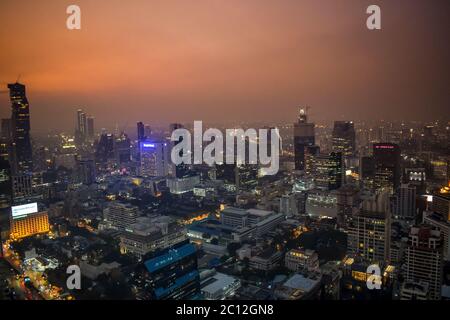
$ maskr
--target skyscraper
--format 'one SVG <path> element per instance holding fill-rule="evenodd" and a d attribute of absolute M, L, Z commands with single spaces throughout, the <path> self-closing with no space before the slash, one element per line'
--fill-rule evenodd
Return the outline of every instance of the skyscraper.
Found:
<path fill-rule="evenodd" d="M 137 125 L 137 139 L 139 142 L 145 140 L 145 128 L 143 123 L 142 122 L 138 122 Z"/>
<path fill-rule="evenodd" d="M 30 117 L 29 106 L 25 91 L 25 86 L 17 82 L 13 84 L 7 84 L 10 91 L 10 98 L 12 105 L 11 125 L 12 129 L 13 154 L 12 161 L 12 168 L 14 173 L 31 173 L 33 169 L 32 162 L 32 151 L 30 135 Z"/>
<path fill-rule="evenodd" d="M 440 231 L 434 230 L 429 225 L 423 225 L 411 228 L 409 236 L 408 245 L 406 249 L 405 264 L 405 271 L 404 276 L 406 282 L 416 283 L 421 281 L 428 284 L 428 295 L 430 299 L 439 300 L 441 296 L 441 285 L 443 269 L 442 252 L 442 243 Z"/>
<path fill-rule="evenodd" d="M 77 112 L 77 129 L 81 137 L 85 137 L 87 132 L 87 118 L 86 114 L 82 109 L 78 109 Z"/>
<path fill-rule="evenodd" d="M 342 155 L 339 151 L 338 153 L 333 152 L 329 154 L 320 154 L 314 157 L 314 167 L 313 171 L 316 185 L 317 188 L 323 190 L 333 190 L 337 189 L 342 186 L 343 180 L 343 162 Z"/>
<path fill-rule="evenodd" d="M 298 122 L 294 124 L 294 142 L 295 164 L 295 170 L 305 170 L 305 149 L 307 146 L 311 146 L 315 144 L 315 136 L 314 123 L 308 123 L 307 119 L 306 108 L 300 108 Z"/>
<path fill-rule="evenodd" d="M 397 144 L 389 143 L 377 143 L 373 145 L 373 152 L 375 167 L 375 174 L 374 183 L 376 188 L 390 188 L 392 192 L 397 189 L 400 183 L 401 170 L 400 169 L 400 148 Z"/>
<path fill-rule="evenodd" d="M 345 157 L 354 155 L 356 150 L 355 137 L 354 123 L 351 121 L 335 121 L 332 136 L 332 152 L 341 152 L 343 155 Z"/>
<path fill-rule="evenodd" d="M 153 257 L 144 263 L 149 275 L 149 284 L 150 294 L 153 299 L 160 300 L 164 300 L 168 299 L 179 300 L 189 299 L 194 297 L 200 293 L 200 281 L 197 260 L 196 247 L 187 240 L 153 255 Z"/>
<path fill-rule="evenodd" d="M 189 176 L 190 173 L 187 165 L 183 163 L 177 165 L 171 164 L 172 168 L 172 172 L 173 171 L 176 178 L 183 178 Z M 182 124 L 177 123 L 173 123 L 171 124 L 170 125 L 170 135 L 175 130 L 184 128 Z M 183 137 L 180 137 L 178 141 L 173 141 L 172 144 L 172 148 L 183 140 Z M 184 156 L 182 155 L 183 151 L 180 151 L 180 157 Z"/>
<path fill-rule="evenodd" d="M 140 151 L 140 174 L 143 176 L 164 176 L 168 173 L 169 157 L 169 150 L 167 142 L 161 142 L 143 141 L 139 143 Z"/>
<path fill-rule="evenodd" d="M 351 215 L 348 220 L 348 250 L 350 254 L 360 257 L 369 263 L 382 262 L 389 260 L 390 250 L 391 224 L 388 193 L 386 190 L 380 193 L 374 194 L 363 200 L 360 212 Z"/>
<path fill-rule="evenodd" d="M 93 140 L 95 135 L 95 131 L 94 122 L 95 118 L 92 116 L 88 116 L 87 119 L 87 137 L 91 140 Z"/>
<path fill-rule="evenodd" d="M 396 218 L 413 220 L 416 216 L 416 187 L 406 184 L 402 184 L 396 191 L 395 195 L 393 199 L 393 213 Z"/>

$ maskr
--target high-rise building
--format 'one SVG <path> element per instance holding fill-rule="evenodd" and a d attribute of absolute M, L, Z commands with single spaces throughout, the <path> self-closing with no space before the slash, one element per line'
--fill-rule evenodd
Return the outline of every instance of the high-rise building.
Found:
<path fill-rule="evenodd" d="M 396 218 L 400 219 L 404 219 L 413 220 L 416 216 L 416 187 L 407 184 L 403 184 L 398 188 L 397 188 L 396 192 L 393 198 L 393 213 Z"/>
<path fill-rule="evenodd" d="M 305 170 L 305 148 L 308 146 L 313 146 L 315 143 L 315 136 L 314 123 L 308 123 L 308 120 L 305 108 L 300 108 L 298 122 L 294 124 L 294 142 L 295 164 L 295 170 Z"/>
<path fill-rule="evenodd" d="M 12 197 L 12 185 L 11 170 L 9 162 L 6 160 L 0 159 L 0 210 L 3 209 L 7 208 L 11 205 Z"/>
<path fill-rule="evenodd" d="M 170 157 L 168 145 L 166 142 L 143 141 L 139 143 L 140 151 L 140 174 L 143 176 L 166 176 L 168 171 Z"/>
<path fill-rule="evenodd" d="M 122 132 L 115 140 L 114 146 L 114 150 L 116 159 L 116 163 L 120 165 L 128 163 L 131 159 L 131 144 L 130 140 L 126 134 Z"/>
<path fill-rule="evenodd" d="M 448 193 L 441 193 L 433 195 L 432 206 L 433 211 L 442 216 L 442 218 L 450 222 L 450 194 Z"/>
<path fill-rule="evenodd" d="M 392 192 L 397 189 L 400 183 L 401 172 L 400 167 L 400 148 L 398 145 L 391 143 L 377 143 L 373 145 L 373 152 L 375 168 L 375 175 L 374 182 L 376 188 L 390 188 Z"/>
<path fill-rule="evenodd" d="M 145 135 L 145 131 L 144 124 L 142 122 L 138 122 L 137 125 L 137 138 L 138 142 L 142 141 L 146 139 Z"/>
<path fill-rule="evenodd" d="M 115 139 L 113 134 L 102 133 L 98 142 L 96 146 L 95 157 L 96 163 L 102 165 L 106 164 L 109 160 L 111 160 L 115 159 L 114 147 Z"/>
<path fill-rule="evenodd" d="M 12 131 L 13 152 L 12 163 L 12 168 L 14 173 L 31 173 L 33 169 L 32 160 L 32 151 L 30 133 L 30 114 L 28 101 L 26 97 L 25 86 L 17 82 L 13 84 L 7 84 L 10 91 L 10 98 L 12 105 L 11 125 Z"/>
<path fill-rule="evenodd" d="M 180 243 L 155 254 L 151 259 L 147 260 L 144 264 L 148 272 L 148 287 L 152 298 L 156 300 L 184 300 L 193 298 L 200 293 L 200 280 L 197 262 L 197 251 L 194 245 L 187 240 Z"/>
<path fill-rule="evenodd" d="M 348 218 L 348 249 L 349 253 L 355 256 L 363 258 L 367 262 L 372 263 L 388 261 L 390 254 L 391 224 L 391 213 L 389 207 L 389 196 L 387 190 L 379 193 L 371 195 L 362 201 L 362 205 L 359 212 L 355 213 Z"/>
<path fill-rule="evenodd" d="M 13 203 L 17 204 L 21 203 L 25 203 L 29 202 L 30 198 L 33 194 L 33 182 L 31 174 L 22 174 L 20 175 L 12 175 L 12 195 Z"/>
<path fill-rule="evenodd" d="M 85 138 L 87 133 L 87 116 L 85 112 L 81 109 L 78 109 L 77 112 L 77 130 L 80 136 L 80 137 Z"/>
<path fill-rule="evenodd" d="M 435 212 L 431 211 L 424 211 L 423 216 L 423 222 L 428 225 L 432 226 L 441 232 L 443 252 L 443 256 L 444 260 L 449 261 L 450 259 L 450 222 L 445 219 L 439 214 Z"/>
<path fill-rule="evenodd" d="M 11 209 L 11 231 L 10 236 L 12 240 L 16 240 L 31 236 L 38 234 L 46 233 L 50 231 L 50 227 L 48 219 L 48 215 L 46 211 L 39 211 L 37 203 L 31 203 L 18 206 L 13 206 Z"/>
<path fill-rule="evenodd" d="M 10 142 L 12 138 L 12 123 L 11 119 L 7 118 L 5 119 L 1 119 L 1 138 L 5 139 L 6 141 Z"/>
<path fill-rule="evenodd" d="M 93 140 L 95 136 L 95 129 L 94 124 L 95 118 L 92 116 L 88 116 L 87 119 L 87 138 L 91 140 Z"/>
<path fill-rule="evenodd" d="M 442 251 L 442 244 L 441 233 L 437 230 L 433 230 L 431 226 L 423 225 L 411 228 L 409 235 L 408 245 L 406 249 L 404 275 L 405 281 L 417 283 L 422 281 L 428 284 L 428 289 L 429 299 L 438 300 L 441 298 L 441 287 L 443 271 L 443 264 L 442 260 L 443 256 Z"/>
<path fill-rule="evenodd" d="M 188 165 L 183 163 L 175 165 L 171 161 L 172 173 L 177 178 L 183 178 L 188 176 L 191 174 Z M 171 124 L 170 125 L 170 135 L 174 131 L 178 129 L 182 129 L 184 128 L 182 124 L 177 123 L 173 123 Z M 183 137 L 179 137 L 179 141 L 172 141 L 171 147 L 173 148 L 175 146 L 183 141 Z M 183 155 L 183 151 L 181 149 L 180 153 L 180 157 L 184 156 Z"/>
<path fill-rule="evenodd" d="M 85 158 L 79 158 L 81 159 L 77 159 L 77 171 L 78 181 L 86 185 L 90 185 L 94 183 L 96 178 L 96 173 L 95 162 L 93 159 Z"/>
<path fill-rule="evenodd" d="M 344 157 L 350 156 L 354 155 L 356 151 L 354 122 L 350 121 L 335 121 L 332 136 L 332 152 L 338 152 L 342 153 Z"/>
<path fill-rule="evenodd" d="M 104 210 L 104 215 L 105 219 L 111 228 L 116 229 L 120 231 L 123 231 L 130 226 L 136 222 L 139 216 L 139 212 L 138 207 L 132 205 L 119 202 L 114 202 L 105 209 Z"/>
<path fill-rule="evenodd" d="M 333 152 L 329 154 L 320 154 L 315 157 L 314 161 L 314 165 L 313 174 L 315 183 L 317 188 L 323 190 L 333 190 L 337 189 L 342 186 L 343 180 L 343 176 L 344 172 L 342 154 Z"/>

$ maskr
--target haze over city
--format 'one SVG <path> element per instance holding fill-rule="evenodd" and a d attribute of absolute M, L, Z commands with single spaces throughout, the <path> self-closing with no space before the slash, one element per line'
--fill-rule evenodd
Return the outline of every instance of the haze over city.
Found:
<path fill-rule="evenodd" d="M 236 1 L 127 1 L 76 1 L 82 12 L 82 29 L 70 31 L 65 26 L 67 1 L 10 1 L 0 3 L 0 46 L 9 50 L 0 50 L 0 83 L 3 90 L 20 76 L 20 82 L 26 83 L 31 109 L 33 133 L 74 127 L 73 113 L 79 108 L 87 109 L 97 120 L 98 127 L 133 126 L 138 119 L 149 123 L 233 120 L 290 121 L 296 114 L 296 105 L 312 105 L 311 116 L 315 121 L 343 119 L 363 120 L 372 118 L 436 120 L 448 113 L 450 98 L 448 92 L 449 74 L 449 1 L 436 0 L 431 7 L 426 1 L 379 1 L 382 8 L 382 30 L 370 31 L 366 28 L 366 9 L 371 1 Z M 0 117 L 7 117 L 10 112 L 8 94 L 0 94 Z M 58 118 L 49 129 L 48 120 L 56 114 Z"/>

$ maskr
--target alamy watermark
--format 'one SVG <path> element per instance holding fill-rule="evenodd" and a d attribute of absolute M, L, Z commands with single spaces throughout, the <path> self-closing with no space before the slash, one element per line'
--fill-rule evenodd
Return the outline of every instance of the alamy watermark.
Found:
<path fill-rule="evenodd" d="M 279 169 L 279 160 L 281 145 L 281 137 L 277 128 L 271 129 L 248 129 L 245 131 L 242 129 L 225 129 L 225 137 L 219 129 L 209 128 L 203 134 L 203 126 L 202 121 L 194 121 L 194 128 L 193 139 L 190 131 L 184 128 L 177 129 L 172 132 L 171 140 L 175 142 L 180 141 L 172 147 L 171 156 L 172 162 L 176 165 L 183 164 L 200 164 L 205 163 L 211 166 L 215 164 L 234 164 L 239 165 L 252 164 L 254 165 L 259 164 L 262 166 L 261 175 L 273 175 L 277 173 Z M 209 142 L 209 143 L 203 150 L 203 142 Z"/>

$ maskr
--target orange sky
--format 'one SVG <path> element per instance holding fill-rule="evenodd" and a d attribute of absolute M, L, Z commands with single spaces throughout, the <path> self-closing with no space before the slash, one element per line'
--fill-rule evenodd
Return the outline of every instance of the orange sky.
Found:
<path fill-rule="evenodd" d="M 0 84 L 4 87 L 21 73 L 21 82 L 27 86 L 32 115 L 32 127 L 36 130 L 49 128 L 48 119 L 53 120 L 58 113 L 58 122 L 51 124 L 57 129 L 71 127 L 75 120 L 74 110 L 81 107 L 96 117 L 98 126 L 131 125 L 140 120 L 147 122 L 167 122 L 201 120 L 287 120 L 295 117 L 297 105 L 311 104 L 315 119 L 398 118 L 406 113 L 411 118 L 449 117 L 449 62 L 448 25 L 449 1 L 394 1 L 276 0 L 73 0 L 69 1 L 33 0 L 1 0 L 0 8 Z M 370 32 L 365 27 L 365 7 L 376 2 L 382 7 L 382 31 Z M 66 8 L 70 4 L 80 5 L 82 12 L 82 31 L 70 31 L 65 28 Z M 3 93 L 0 97 L 1 117 L 10 116 L 8 96 Z"/>

